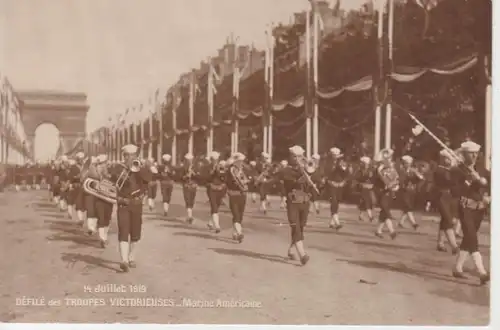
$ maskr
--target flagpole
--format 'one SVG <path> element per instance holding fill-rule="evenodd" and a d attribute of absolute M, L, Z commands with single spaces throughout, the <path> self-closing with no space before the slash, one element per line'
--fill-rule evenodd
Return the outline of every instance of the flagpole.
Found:
<path fill-rule="evenodd" d="M 231 146 L 232 144 L 231 152 L 234 153 L 238 151 L 239 133 L 239 121 L 237 115 L 238 115 L 239 95 L 240 71 L 238 64 L 238 56 L 239 52 L 237 40 L 238 38 L 232 40 L 234 48 L 233 65 L 233 93 L 232 122 L 233 126 L 232 135 L 232 141 Z"/>
<path fill-rule="evenodd" d="M 385 0 L 378 0 L 379 7 L 377 12 L 378 18 L 378 44 L 379 52 L 378 75 L 378 85 L 380 85 L 380 81 L 382 78 L 383 54 L 383 42 L 382 38 L 383 34 L 383 23 L 384 7 Z M 376 86 L 374 90 L 376 104 L 375 115 L 375 122 L 374 153 L 374 157 L 379 154 L 380 150 L 381 140 L 381 108 L 382 104 L 380 103 L 378 89 L 381 86 Z"/>
<path fill-rule="evenodd" d="M 275 38 L 272 32 L 272 28 L 271 26 L 270 41 L 271 39 L 270 50 L 269 73 L 269 94 L 268 125 L 267 134 L 268 138 L 267 145 L 267 151 L 272 162 L 273 156 L 273 108 L 274 86 L 274 58 Z"/>
<path fill-rule="evenodd" d="M 193 132 L 194 120 L 194 106 L 195 90 L 194 73 L 194 69 L 191 73 L 191 78 L 189 94 L 189 134 L 188 149 L 188 153 L 193 154 L 194 150 L 194 144 L 193 146 L 194 140 Z"/>
<path fill-rule="evenodd" d="M 310 77 L 311 69 L 311 34 L 310 27 L 311 23 L 310 21 L 311 9 L 309 5 L 306 14 L 306 33 L 305 31 L 306 39 L 306 61 L 307 59 L 306 75 L 307 97 L 305 101 L 306 119 L 306 157 L 310 159 L 311 155 L 311 120 L 309 113 L 311 104 L 310 99 L 310 87 L 311 81 Z"/>
<path fill-rule="evenodd" d="M 392 99 L 391 80 L 386 78 L 386 82 L 388 89 L 388 98 L 386 107 L 385 140 L 385 148 L 391 148 L 392 126 Z M 388 44 L 389 50 L 388 54 L 389 62 L 389 74 L 393 73 L 392 72 L 393 62 L 393 47 L 394 11 L 394 0 L 388 0 Z"/>
<path fill-rule="evenodd" d="M 313 72 L 314 86 L 312 98 L 313 104 L 314 109 L 312 121 L 313 138 L 312 145 L 313 143 L 313 153 L 318 155 L 319 143 L 319 123 L 318 119 L 319 115 L 319 107 L 316 95 L 318 87 L 319 56 L 319 22 L 320 16 L 315 5 L 313 8 L 314 21 L 313 52 Z"/>
<path fill-rule="evenodd" d="M 152 108 L 154 105 L 150 97 L 149 102 L 149 107 L 148 105 L 149 111 L 149 116 L 148 114 L 149 122 L 149 127 L 148 146 L 148 158 L 153 158 L 153 130 L 154 124 L 153 126 L 154 114 L 154 108 Z"/>
<path fill-rule="evenodd" d="M 265 96 L 267 101 L 265 102 L 264 106 L 267 109 L 263 109 L 264 116 L 263 119 L 263 127 L 262 146 L 262 150 L 264 153 L 268 153 L 268 141 L 269 117 L 271 106 L 270 97 L 270 72 L 271 50 L 271 46 L 272 48 L 271 42 L 272 28 L 268 28 L 265 33 L 266 33 L 266 38 L 265 65 L 265 72 L 264 70 L 265 78 L 264 76 L 266 87 L 266 93 L 269 94 Z"/>
<path fill-rule="evenodd" d="M 162 157 L 164 148 L 164 128 L 163 121 L 164 113 L 162 103 L 159 102 L 159 91 L 157 91 L 156 98 L 156 106 L 157 114 L 159 122 L 158 144 L 157 149 L 157 156 L 158 160 L 157 161 Z"/>
<path fill-rule="evenodd" d="M 174 103 L 172 111 L 172 117 L 173 135 L 171 145 L 171 150 L 172 164 L 175 166 L 177 163 L 177 113 L 176 115 L 177 107 L 177 98 L 178 96 L 176 90 L 175 93 Z"/>
<path fill-rule="evenodd" d="M 208 127 L 209 131 L 208 133 L 206 151 L 207 155 L 213 151 L 213 140 L 214 136 L 213 127 L 213 123 L 214 101 L 214 70 L 211 57 L 209 57 L 208 61 L 209 65 L 208 88 L 207 92 L 208 114 Z"/>

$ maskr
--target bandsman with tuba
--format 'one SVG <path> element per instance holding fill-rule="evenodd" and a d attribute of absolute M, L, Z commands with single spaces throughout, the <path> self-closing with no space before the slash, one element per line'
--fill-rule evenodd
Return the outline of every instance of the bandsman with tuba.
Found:
<path fill-rule="evenodd" d="M 453 271 L 453 276 L 457 278 L 466 278 L 462 268 L 470 255 L 479 274 L 480 285 L 483 285 L 491 280 L 489 273 L 485 268 L 481 254 L 479 250 L 478 237 L 478 232 L 485 215 L 486 210 L 490 203 L 490 188 L 488 179 L 489 175 L 486 170 L 477 169 L 476 162 L 481 146 L 473 141 L 467 141 L 462 143 L 459 151 L 461 156 L 460 163 L 453 170 L 453 181 L 456 185 L 455 192 L 459 200 L 458 214 L 463 233 L 463 237 L 458 255 Z"/>
<path fill-rule="evenodd" d="M 236 152 L 228 159 L 229 165 L 226 176 L 227 192 L 229 199 L 229 206 L 232 214 L 233 230 L 233 239 L 240 243 L 243 241 L 244 237 L 242 226 L 243 216 L 245 211 L 249 180 L 244 167 L 244 161 L 246 157 L 241 152 Z"/>
<path fill-rule="evenodd" d="M 184 200 L 187 213 L 187 223 L 191 224 L 194 222 L 193 211 L 194 206 L 196 198 L 198 186 L 197 180 L 199 180 L 199 176 L 198 169 L 195 169 L 194 162 L 193 163 L 194 158 L 192 154 L 188 153 L 184 157 L 184 162 L 179 171 L 180 180 L 182 183 Z"/>
<path fill-rule="evenodd" d="M 174 183 L 174 178 L 175 172 L 173 167 L 171 163 L 172 158 L 170 154 L 163 154 L 162 157 L 162 162 L 158 169 L 161 194 L 162 195 L 163 211 L 164 216 L 167 216 L 168 214 Z"/>
<path fill-rule="evenodd" d="M 343 154 L 339 148 L 334 147 L 330 149 L 331 164 L 327 170 L 326 177 L 326 184 L 330 206 L 331 219 L 329 225 L 330 228 L 337 230 L 341 229 L 344 226 L 340 223 L 339 216 L 339 208 L 349 174 L 347 165 L 343 159 Z"/>
<path fill-rule="evenodd" d="M 392 159 L 394 152 L 392 149 L 384 149 L 379 152 L 378 159 L 380 160 L 380 164 L 377 168 L 377 174 L 375 184 L 377 192 L 380 210 L 379 217 L 379 224 L 375 233 L 377 237 L 383 238 L 383 234 L 382 231 L 386 225 L 390 233 L 390 238 L 395 239 L 397 235 L 394 229 L 393 222 L 392 223 L 393 217 L 391 209 L 395 194 L 399 189 L 399 175 L 395 167 L 395 165 Z"/>
<path fill-rule="evenodd" d="M 143 201 L 144 196 L 147 192 L 148 184 L 152 179 L 152 174 L 150 170 L 144 166 L 138 159 L 138 147 L 132 144 L 122 147 L 122 153 L 124 162 L 115 167 L 112 177 L 112 181 L 116 182 L 117 190 L 117 210 L 118 232 L 119 247 L 121 258 L 120 267 L 123 272 L 128 272 L 130 268 L 136 268 L 135 257 L 136 247 L 141 238 L 142 231 Z"/>
<path fill-rule="evenodd" d="M 412 156 L 406 155 L 401 158 L 402 162 L 402 168 L 399 174 L 400 180 L 400 188 L 399 192 L 402 203 L 402 216 L 399 222 L 399 227 L 404 227 L 404 222 L 407 217 L 415 231 L 419 226 L 417 223 L 414 215 L 417 186 L 420 182 L 424 180 L 424 176 L 413 165 L 414 161 Z"/>
<path fill-rule="evenodd" d="M 84 192 L 82 185 L 82 193 L 84 200 L 86 212 L 87 234 L 92 235 L 97 232 L 98 218 L 97 207 L 97 203 L 98 199 L 93 195 Z M 82 169 L 81 178 L 82 183 L 88 178 L 96 180 L 100 180 L 100 176 L 98 172 L 97 165 L 97 158 L 92 155 L 90 163 L 87 169 Z"/>
<path fill-rule="evenodd" d="M 82 184 L 86 176 L 87 171 L 91 161 L 91 157 L 85 160 L 85 154 L 82 152 L 78 152 L 75 157 L 76 164 L 72 167 L 71 182 L 71 186 L 73 190 L 73 208 L 76 213 L 78 221 L 82 224 L 85 220 L 85 196 L 86 194 L 82 188 Z M 90 230 L 88 232 L 90 235 Z"/>
<path fill-rule="evenodd" d="M 226 162 L 224 160 L 220 160 L 220 154 L 214 151 L 211 155 L 212 162 L 210 172 L 208 173 L 207 184 L 207 189 L 209 197 L 211 218 L 208 224 L 209 229 L 214 229 L 216 234 L 220 232 L 219 213 L 220 207 L 227 192 L 227 188 L 226 184 L 227 174 Z"/>
<path fill-rule="evenodd" d="M 286 167 L 281 168 L 274 179 L 282 182 L 286 196 L 286 212 L 290 228 L 291 243 L 288 249 L 288 257 L 292 260 L 296 259 L 293 249 L 296 249 L 301 264 L 304 265 L 309 261 L 309 257 L 305 251 L 304 242 L 304 228 L 307 223 L 310 206 L 310 191 L 315 190 L 311 179 L 305 167 L 304 150 L 302 147 L 296 145 L 289 149 L 290 155 L 290 165 Z"/>

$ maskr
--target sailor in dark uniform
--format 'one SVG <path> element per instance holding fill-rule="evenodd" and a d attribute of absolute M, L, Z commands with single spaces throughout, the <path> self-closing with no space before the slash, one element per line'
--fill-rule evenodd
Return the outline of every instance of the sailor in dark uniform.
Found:
<path fill-rule="evenodd" d="M 349 174 L 345 161 L 342 160 L 343 155 L 339 148 L 333 147 L 330 151 L 333 161 L 331 167 L 327 171 L 326 175 L 328 194 L 330 202 L 331 219 L 328 227 L 338 230 L 344 226 L 340 223 L 339 216 L 339 208 Z"/>
<path fill-rule="evenodd" d="M 404 222 L 407 217 L 415 231 L 419 226 L 416 221 L 414 215 L 417 186 L 420 182 L 424 180 L 424 176 L 413 166 L 413 159 L 410 155 L 406 155 L 402 157 L 403 167 L 400 173 L 400 187 L 399 194 L 402 200 L 402 209 L 403 213 L 398 225 L 400 227 L 404 227 Z"/>
<path fill-rule="evenodd" d="M 486 284 L 490 279 L 490 275 L 486 270 L 479 250 L 478 237 L 478 233 L 481 223 L 484 218 L 487 207 L 490 203 L 490 198 L 489 175 L 486 171 L 476 168 L 476 163 L 479 151 L 481 146 L 471 141 L 467 141 L 461 144 L 460 150 L 464 163 L 454 168 L 452 177 L 456 185 L 455 191 L 459 199 L 458 213 L 463 233 L 463 238 L 460 246 L 460 250 L 453 271 L 453 276 L 459 278 L 465 278 L 463 271 L 463 265 L 471 255 L 479 275 L 480 284 Z"/>
<path fill-rule="evenodd" d="M 161 196 L 162 194 L 163 212 L 166 217 L 168 215 L 174 183 L 174 169 L 171 163 L 172 158 L 170 154 L 163 154 L 162 157 L 162 162 L 158 169 L 159 175 L 160 186 Z"/>
<path fill-rule="evenodd" d="M 361 194 L 360 195 L 360 199 L 358 207 L 359 209 L 359 220 L 363 220 L 363 213 L 367 213 L 369 221 L 373 221 L 374 216 L 373 214 L 373 210 L 375 203 L 374 183 L 377 174 L 371 160 L 368 156 L 364 156 L 360 158 L 361 165 L 358 171 L 355 176 L 355 181 L 359 186 Z"/>

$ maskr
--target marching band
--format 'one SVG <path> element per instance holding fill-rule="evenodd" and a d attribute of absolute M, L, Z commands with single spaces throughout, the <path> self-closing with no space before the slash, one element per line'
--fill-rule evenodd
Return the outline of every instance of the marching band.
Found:
<path fill-rule="evenodd" d="M 125 273 L 136 266 L 136 253 L 142 230 L 143 205 L 154 211 L 157 190 L 160 189 L 163 215 L 168 216 L 174 184 L 181 184 L 186 212 L 186 224 L 192 224 L 195 220 L 193 213 L 198 190 L 204 187 L 209 200 L 210 214 L 207 218 L 208 230 L 218 235 L 221 231 L 219 212 L 227 195 L 232 218 L 233 228 L 232 238 L 239 243 L 244 242 L 243 223 L 248 194 L 255 203 L 259 195 L 261 212 L 266 213 L 270 204 L 268 196 L 277 185 L 290 227 L 290 244 L 288 248 L 288 257 L 305 265 L 310 258 L 305 249 L 304 234 L 311 208 L 320 213 L 319 198 L 325 195 L 330 205 L 330 220 L 328 226 L 336 231 L 342 228 L 340 204 L 347 186 L 353 186 L 359 193 L 359 220 L 372 222 L 376 218 L 375 205 L 379 207 L 378 224 L 374 231 L 376 237 L 384 238 L 383 231 L 386 227 L 392 240 L 397 238 L 392 209 L 396 197 L 400 198 L 403 215 L 397 224 L 403 228 L 406 218 L 416 231 L 419 226 L 414 214 L 416 205 L 415 198 L 417 186 L 427 179 L 424 172 L 429 169 L 417 167 L 412 157 L 406 155 L 401 158 L 402 167 L 397 167 L 392 149 L 384 149 L 373 159 L 363 155 L 355 166 L 346 162 L 340 149 L 333 147 L 327 157 L 313 156 L 307 160 L 302 147 L 294 146 L 289 149 L 290 158 L 276 166 L 272 164 L 269 155 L 262 153 L 259 161 L 247 162 L 245 155 L 236 151 L 225 161 L 216 151 L 199 161 L 189 152 L 180 166 L 172 166 L 172 155 L 162 154 L 159 165 L 154 159 L 142 160 L 138 158 L 138 146 L 128 145 L 122 148 L 123 162 L 110 162 L 105 154 L 87 158 L 81 151 L 72 158 L 63 156 L 47 165 L 30 164 L 15 169 L 14 182 L 16 191 L 27 189 L 39 189 L 40 184 L 47 183 L 52 201 L 72 219 L 76 217 L 77 223 L 83 226 L 88 235 L 97 235 L 102 249 L 108 244 L 108 231 L 114 207 L 117 215 L 119 250 L 121 259 L 120 268 Z M 433 204 L 440 216 L 436 250 L 446 252 L 445 242 L 449 242 L 452 254 L 458 256 L 451 275 L 458 278 L 464 277 L 463 265 L 470 255 L 480 275 L 480 284 L 490 281 L 478 248 L 477 233 L 490 203 L 488 174 L 476 169 L 477 154 L 481 146 L 471 141 L 465 141 L 457 152 L 446 148 L 441 151 L 439 166 L 433 171 Z M 461 243 L 457 243 L 458 225 L 464 234 Z"/>

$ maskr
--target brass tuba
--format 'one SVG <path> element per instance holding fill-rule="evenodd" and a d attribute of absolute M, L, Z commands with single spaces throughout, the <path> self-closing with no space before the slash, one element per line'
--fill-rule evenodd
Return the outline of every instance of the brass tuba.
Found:
<path fill-rule="evenodd" d="M 392 165 L 390 166 L 381 165 L 378 169 L 377 171 L 382 181 L 385 185 L 387 189 L 394 192 L 398 190 L 399 190 L 399 175 L 396 169 Z"/>
<path fill-rule="evenodd" d="M 101 181 L 91 178 L 87 178 L 83 183 L 83 188 L 85 192 L 95 197 L 105 201 L 112 204 L 116 204 L 117 198 L 117 189 L 116 185 L 112 182 L 106 179 L 100 180 Z"/>
<path fill-rule="evenodd" d="M 234 180 L 238 187 L 241 191 L 246 192 L 249 190 L 248 184 L 250 180 L 249 179 L 242 168 L 234 166 L 230 166 L 230 172 Z"/>

